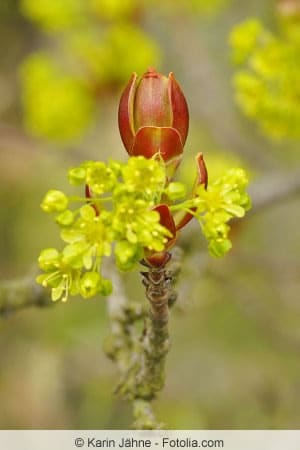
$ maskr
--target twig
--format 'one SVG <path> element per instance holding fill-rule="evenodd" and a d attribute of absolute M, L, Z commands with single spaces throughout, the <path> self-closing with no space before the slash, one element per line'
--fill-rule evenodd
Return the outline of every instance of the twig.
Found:
<path fill-rule="evenodd" d="M 47 306 L 53 303 L 50 298 L 48 291 L 37 285 L 33 277 L 31 276 L 25 276 L 27 277 L 12 280 L 10 281 L 4 281 L 0 282 L 0 315 L 5 316 L 15 311 L 31 306 Z"/>
<path fill-rule="evenodd" d="M 288 172 L 281 172 L 269 174 L 252 184 L 249 189 L 249 193 L 252 200 L 253 206 L 247 215 L 256 213 L 279 204 L 300 193 L 300 169 L 297 168 Z"/>
<path fill-rule="evenodd" d="M 108 310 L 111 321 L 111 335 L 106 344 L 105 349 L 108 356 L 117 363 L 121 376 L 116 391 L 132 402 L 135 421 L 134 426 L 139 429 L 158 429 L 162 427 L 155 417 L 151 403 L 164 386 L 165 372 L 165 361 L 169 348 L 168 317 L 169 301 L 173 304 L 176 297 L 171 285 L 171 276 L 169 271 L 164 268 L 157 269 L 147 265 L 150 271 L 142 273 L 147 294 L 150 304 L 150 315 L 145 305 L 128 301 L 121 287 L 120 279 L 116 273 L 113 274 L 113 281 L 115 288 L 114 293 L 110 298 L 108 304 Z M 144 320 L 144 329 L 141 337 L 139 334 L 139 323 Z"/>
<path fill-rule="evenodd" d="M 150 401 L 154 399 L 156 394 L 163 388 L 164 382 L 164 373 L 165 359 L 170 346 L 168 326 L 169 312 L 169 300 L 175 296 L 170 285 L 171 277 L 164 265 L 160 267 L 153 267 L 144 261 L 141 262 L 150 269 L 146 272 L 141 272 L 143 277 L 143 282 L 146 287 L 146 295 L 150 304 L 150 314 L 145 323 L 143 343 L 143 356 L 137 379 L 137 388 L 139 391 L 139 397 Z"/>

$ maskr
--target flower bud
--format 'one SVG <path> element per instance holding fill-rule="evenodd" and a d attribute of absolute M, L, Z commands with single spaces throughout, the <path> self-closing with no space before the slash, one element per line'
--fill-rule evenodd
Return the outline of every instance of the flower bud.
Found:
<path fill-rule="evenodd" d="M 56 190 L 49 190 L 41 203 L 41 207 L 44 211 L 49 213 L 54 212 L 61 212 L 63 211 L 67 208 L 68 204 L 68 199 L 64 193 L 60 191 Z"/>
<path fill-rule="evenodd" d="M 38 259 L 39 265 L 40 268 L 46 272 L 57 269 L 57 268 L 59 264 L 59 258 L 60 256 L 58 251 L 54 248 L 48 248 L 43 250 L 42 251 Z"/>
<path fill-rule="evenodd" d="M 93 296 L 99 291 L 99 287 L 101 282 L 101 278 L 98 272 L 86 272 L 82 277 L 80 281 L 80 292 L 83 298 L 89 298 Z"/>
<path fill-rule="evenodd" d="M 155 154 L 159 153 L 166 163 L 176 159 L 179 162 L 188 133 L 189 117 L 187 103 L 179 85 L 171 72 L 168 77 L 158 73 L 154 69 L 149 69 L 139 80 L 136 74 L 133 74 L 121 97 L 119 108 L 119 128 L 122 140 L 125 147 L 130 156 L 136 156 L 141 155 L 147 158 L 151 158 Z"/>

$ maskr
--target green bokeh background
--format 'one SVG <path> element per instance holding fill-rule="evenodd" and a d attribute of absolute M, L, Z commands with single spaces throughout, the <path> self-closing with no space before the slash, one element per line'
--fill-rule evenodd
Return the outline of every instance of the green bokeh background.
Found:
<path fill-rule="evenodd" d="M 221 261 L 207 256 L 206 245 L 196 224 L 190 224 L 179 243 L 184 253 L 178 286 L 179 300 L 171 315 L 172 348 L 168 357 L 166 387 L 154 404 L 157 415 L 171 429 L 217 429 L 298 428 L 300 421 L 300 326 L 300 262 L 299 199 L 296 195 L 248 217 L 233 231 L 233 250 Z M 105 300 L 97 298 L 90 300 L 76 299 L 44 309 L 31 308 L 0 319 L 0 425 L 2 429 L 27 428 L 112 429 L 129 427 L 132 420 L 130 406 L 115 396 L 113 390 L 118 379 L 115 366 L 103 355 L 102 346 L 109 329 Z M 175 2 L 146 2 L 139 16 L 131 19 L 158 44 L 162 57 L 161 72 L 173 71 L 180 82 L 190 106 L 191 126 L 180 173 L 192 186 L 193 156 L 202 150 L 212 172 L 237 163 L 249 169 L 253 182 L 271 173 L 289 172 L 300 163 L 298 142 L 272 142 L 260 134 L 257 127 L 242 116 L 234 104 L 231 81 L 232 73 L 228 36 L 233 26 L 248 17 L 255 16 L 274 27 L 274 1 L 233 1 L 220 4 L 214 12 L 195 7 L 196 2 L 187 2 L 183 9 Z M 33 50 L 51 47 L 52 43 L 35 25 L 22 16 L 17 0 L 2 0 L 0 8 L 0 248 L 0 276 L 4 280 L 24 275 L 34 269 L 41 248 L 59 243 L 57 229 L 39 207 L 43 194 L 50 188 L 66 189 L 66 169 L 85 159 L 127 158 L 118 133 L 116 116 L 121 85 L 116 85 L 101 96 L 90 127 L 80 139 L 64 145 L 32 137 L 24 128 L 21 100 L 20 65 Z M 146 301 L 137 271 L 122 276 L 125 293 L 136 300 Z M 132 59 L 136 48 L 128 48 L 124 58 Z"/>

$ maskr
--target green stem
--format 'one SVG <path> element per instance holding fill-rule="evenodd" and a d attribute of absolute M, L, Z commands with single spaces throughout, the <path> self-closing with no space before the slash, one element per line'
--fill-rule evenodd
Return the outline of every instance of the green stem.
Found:
<path fill-rule="evenodd" d="M 188 201 L 174 205 L 170 205 L 169 207 L 170 211 L 174 212 L 175 211 L 182 211 L 187 212 L 191 214 L 195 215 L 195 211 L 194 211 L 189 208 L 194 208 L 198 206 L 199 206 L 199 204 L 197 205 L 194 200 L 196 200 L 197 199 L 193 199 L 193 201 Z"/>
<path fill-rule="evenodd" d="M 75 202 L 94 203 L 98 203 L 112 201 L 113 198 L 111 197 L 106 197 L 98 198 L 94 197 L 90 198 L 77 196 L 70 196 L 69 199 L 70 202 Z"/>

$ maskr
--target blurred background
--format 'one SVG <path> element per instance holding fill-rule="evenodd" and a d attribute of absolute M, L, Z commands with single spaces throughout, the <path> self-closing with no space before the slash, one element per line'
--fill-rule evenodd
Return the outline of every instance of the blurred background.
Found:
<path fill-rule="evenodd" d="M 67 0 L 0 0 L 0 275 L 3 282 L 30 274 L 35 270 L 37 257 L 43 247 L 59 245 L 57 228 L 39 208 L 43 194 L 51 188 L 67 189 L 66 170 L 85 159 L 127 159 L 117 128 L 117 111 L 120 92 L 134 70 L 141 74 L 150 66 L 164 73 L 174 72 L 187 98 L 191 117 L 190 132 L 179 176 L 192 186 L 195 153 L 203 151 L 211 179 L 233 166 L 245 167 L 250 176 L 254 208 L 241 223 L 232 228 L 233 249 L 222 261 L 208 256 L 205 242 L 196 224 L 190 223 L 178 243 L 183 251 L 181 274 L 178 281 L 179 300 L 171 315 L 172 348 L 168 357 L 166 387 L 153 405 L 158 416 L 170 428 L 180 429 L 267 428 L 299 428 L 300 418 L 300 297 L 300 207 L 300 2 L 296 0 Z M 0 425 L 2 429 L 25 428 L 112 429 L 129 427 L 132 420 L 130 406 L 112 393 L 118 379 L 115 367 L 101 349 L 109 328 L 105 302 L 102 298 L 84 300 L 75 298 L 67 303 L 43 308 L 30 308 L 0 317 Z M 124 293 L 135 300 L 146 301 L 137 272 L 122 275 Z"/>

